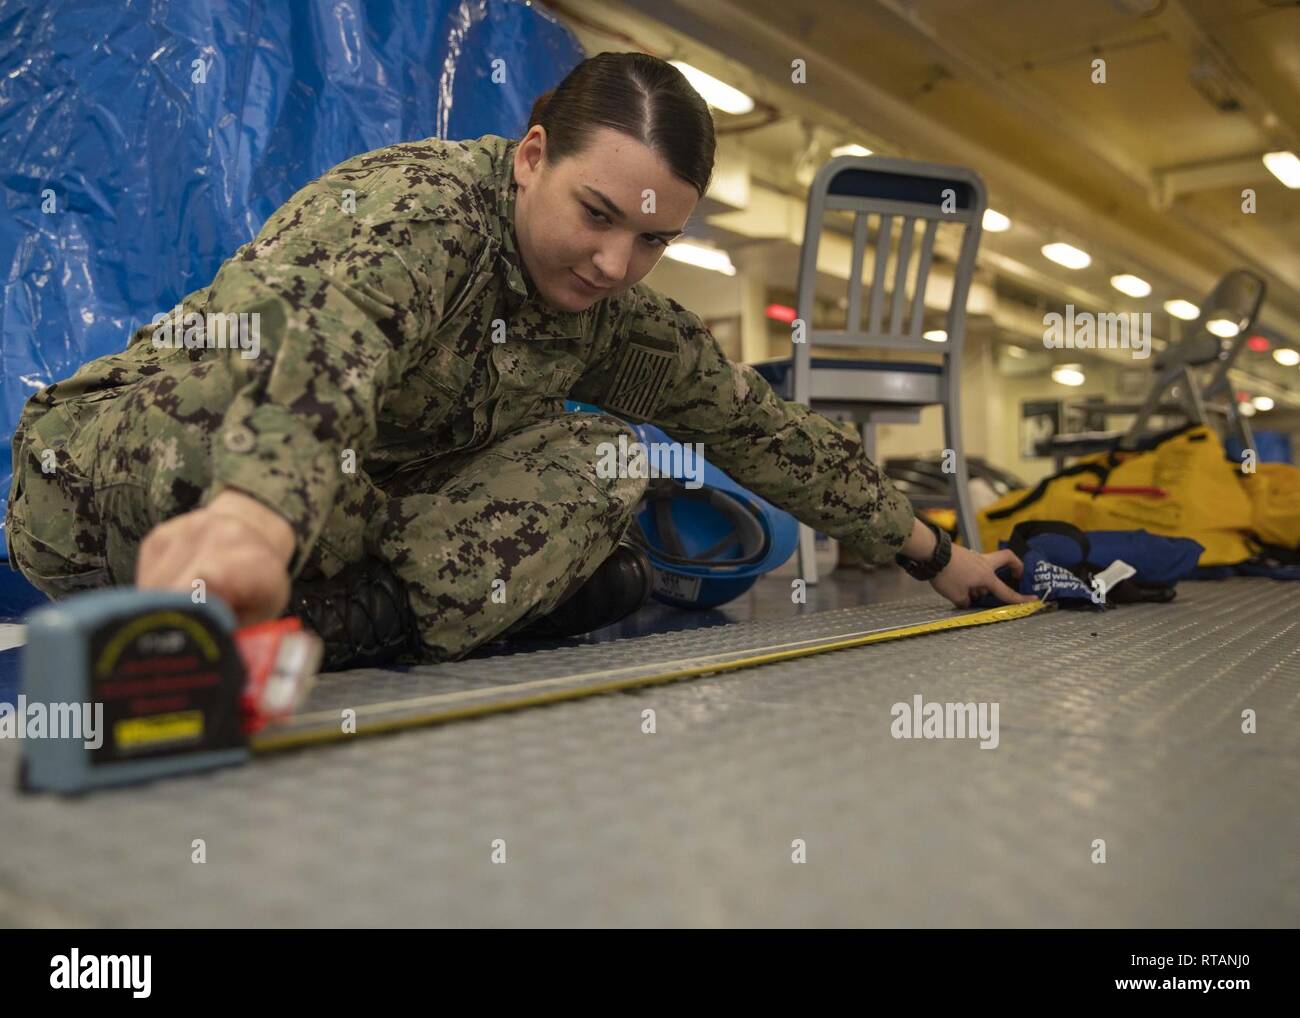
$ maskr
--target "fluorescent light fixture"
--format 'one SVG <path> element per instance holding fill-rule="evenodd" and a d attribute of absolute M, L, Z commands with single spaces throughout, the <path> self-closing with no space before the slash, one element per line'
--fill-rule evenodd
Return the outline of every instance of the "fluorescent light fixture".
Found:
<path fill-rule="evenodd" d="M 1290 348 L 1279 348 L 1273 351 L 1273 357 L 1276 362 L 1283 366 L 1291 367 L 1300 364 L 1300 352 Z"/>
<path fill-rule="evenodd" d="M 1075 270 L 1085 268 L 1091 264 L 1091 255 L 1069 244 L 1061 242 L 1055 242 L 1043 246 L 1041 250 L 1043 255 L 1052 261 L 1067 268 Z"/>
<path fill-rule="evenodd" d="M 1256 410 L 1265 412 L 1273 409 L 1275 404 L 1273 399 L 1267 396 L 1255 396 L 1251 402 Z"/>
<path fill-rule="evenodd" d="M 1264 154 L 1263 161 L 1266 168 L 1285 186 L 1292 189 L 1300 188 L 1300 158 L 1290 151 L 1275 151 Z"/>
<path fill-rule="evenodd" d="M 933 342 L 945 342 L 947 338 L 946 330 L 935 329 L 937 330 L 929 330 L 923 333 L 923 338 Z"/>
<path fill-rule="evenodd" d="M 755 106 L 753 100 L 746 94 L 683 61 L 671 61 L 672 65 L 676 67 L 709 105 L 726 113 L 737 115 L 751 112 Z"/>
<path fill-rule="evenodd" d="M 1022 359 L 1026 358 L 1028 354 L 1022 347 L 1012 344 L 1005 347 L 1006 353 L 1013 358 Z"/>
<path fill-rule="evenodd" d="M 1251 402 L 1247 401 L 1238 402 L 1238 411 L 1242 416 L 1249 417 L 1254 416 L 1257 412 L 1255 405 Z"/>
<path fill-rule="evenodd" d="M 1011 220 L 1004 214 L 991 208 L 986 208 L 982 220 L 983 229 L 990 232 L 1005 232 L 1011 228 Z"/>
<path fill-rule="evenodd" d="M 1210 319 L 1206 324 L 1206 329 L 1214 335 L 1221 338 L 1229 339 L 1234 337 L 1239 333 L 1240 329 L 1236 323 L 1228 319 L 1222 318 Z"/>
<path fill-rule="evenodd" d="M 851 156 L 864 157 L 872 155 L 872 150 L 857 144 L 844 144 L 836 147 L 832 149 L 831 154 L 832 158 L 842 156 Z"/>
<path fill-rule="evenodd" d="M 1060 384 L 1070 386 L 1078 386 L 1084 384 L 1085 376 L 1079 365 L 1063 365 L 1053 369 L 1051 373 L 1052 380 Z"/>
<path fill-rule="evenodd" d="M 1188 321 L 1195 320 L 1201 311 L 1198 306 L 1188 301 L 1180 299 L 1173 299 L 1164 302 L 1163 307 L 1171 315 L 1182 320 Z"/>
<path fill-rule="evenodd" d="M 719 272 L 733 277 L 737 272 L 726 251 L 687 242 L 679 242 L 668 246 L 664 253 L 668 258 L 697 267 Z"/>
<path fill-rule="evenodd" d="M 1149 296 L 1152 291 L 1151 284 L 1137 276 L 1130 274 L 1119 274 L 1111 277 L 1110 282 L 1115 289 L 1128 296 L 1141 299 Z"/>

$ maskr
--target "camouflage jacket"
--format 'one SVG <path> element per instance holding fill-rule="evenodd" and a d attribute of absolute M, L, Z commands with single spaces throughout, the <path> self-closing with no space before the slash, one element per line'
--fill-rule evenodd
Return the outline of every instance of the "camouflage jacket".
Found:
<path fill-rule="evenodd" d="M 627 420 L 652 422 L 681 442 L 702 442 L 705 457 L 764 498 L 880 563 L 892 559 L 912 527 L 911 505 L 865 456 L 857 432 L 780 398 L 751 367 L 729 361 L 697 315 L 642 283 L 599 301 L 581 313 L 553 309 L 536 294 L 515 245 L 514 140 L 487 135 L 461 143 L 430 139 L 386 147 L 347 159 L 296 193 L 220 269 L 211 284 L 184 297 L 184 313 L 260 313 L 258 353 L 153 343 L 156 324 L 141 326 L 123 352 L 89 361 L 68 380 L 49 385 L 29 399 L 20 428 L 63 399 L 98 399 L 160 370 L 182 371 L 195 361 L 217 359 L 236 375 L 237 393 L 213 443 L 213 484 L 204 501 L 226 486 L 244 490 L 286 516 L 297 534 L 296 567 L 306 557 L 337 495 L 346 453 L 377 482 L 429 459 L 482 447 L 530 418 L 560 410 L 566 397 L 594 404 Z"/>

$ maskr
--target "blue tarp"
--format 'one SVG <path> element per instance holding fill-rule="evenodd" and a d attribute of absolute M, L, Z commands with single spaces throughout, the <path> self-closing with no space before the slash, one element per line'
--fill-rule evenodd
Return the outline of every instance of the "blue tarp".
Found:
<path fill-rule="evenodd" d="M 10 438 L 23 403 L 39 387 L 67 376 L 88 359 L 123 349 L 134 329 L 212 279 L 223 260 L 255 235 L 268 216 L 300 187 L 351 155 L 406 140 L 521 134 L 535 96 L 556 84 L 584 55 L 571 33 L 545 12 L 517 0 L 145 0 L 0 0 L 0 182 L 6 214 L 0 220 L 0 364 L 0 519 L 10 484 Z"/>

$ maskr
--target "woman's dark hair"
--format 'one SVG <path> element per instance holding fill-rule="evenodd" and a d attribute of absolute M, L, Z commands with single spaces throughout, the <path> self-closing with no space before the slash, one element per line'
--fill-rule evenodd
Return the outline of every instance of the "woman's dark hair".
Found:
<path fill-rule="evenodd" d="M 711 179 L 715 154 L 715 134 L 712 116 L 706 102 L 676 67 L 658 58 L 637 52 L 604 52 L 581 62 L 553 89 L 536 98 L 527 127 L 539 125 L 546 129 L 546 159 L 553 164 L 585 151 L 594 129 L 604 126 L 629 135 L 662 157 L 674 174 L 691 185 L 703 196 Z"/>

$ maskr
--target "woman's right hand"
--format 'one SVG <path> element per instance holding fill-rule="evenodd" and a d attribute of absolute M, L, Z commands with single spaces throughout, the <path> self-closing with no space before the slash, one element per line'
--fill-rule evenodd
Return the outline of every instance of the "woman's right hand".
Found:
<path fill-rule="evenodd" d="M 296 544 L 289 522 L 259 501 L 232 488 L 222 491 L 205 507 L 176 516 L 154 527 L 141 542 L 136 567 L 136 585 L 142 589 L 166 589 L 193 593 L 195 580 L 203 580 L 206 595 L 218 596 L 231 608 L 241 626 L 280 617 L 288 603 L 290 591 L 288 568 Z"/>

